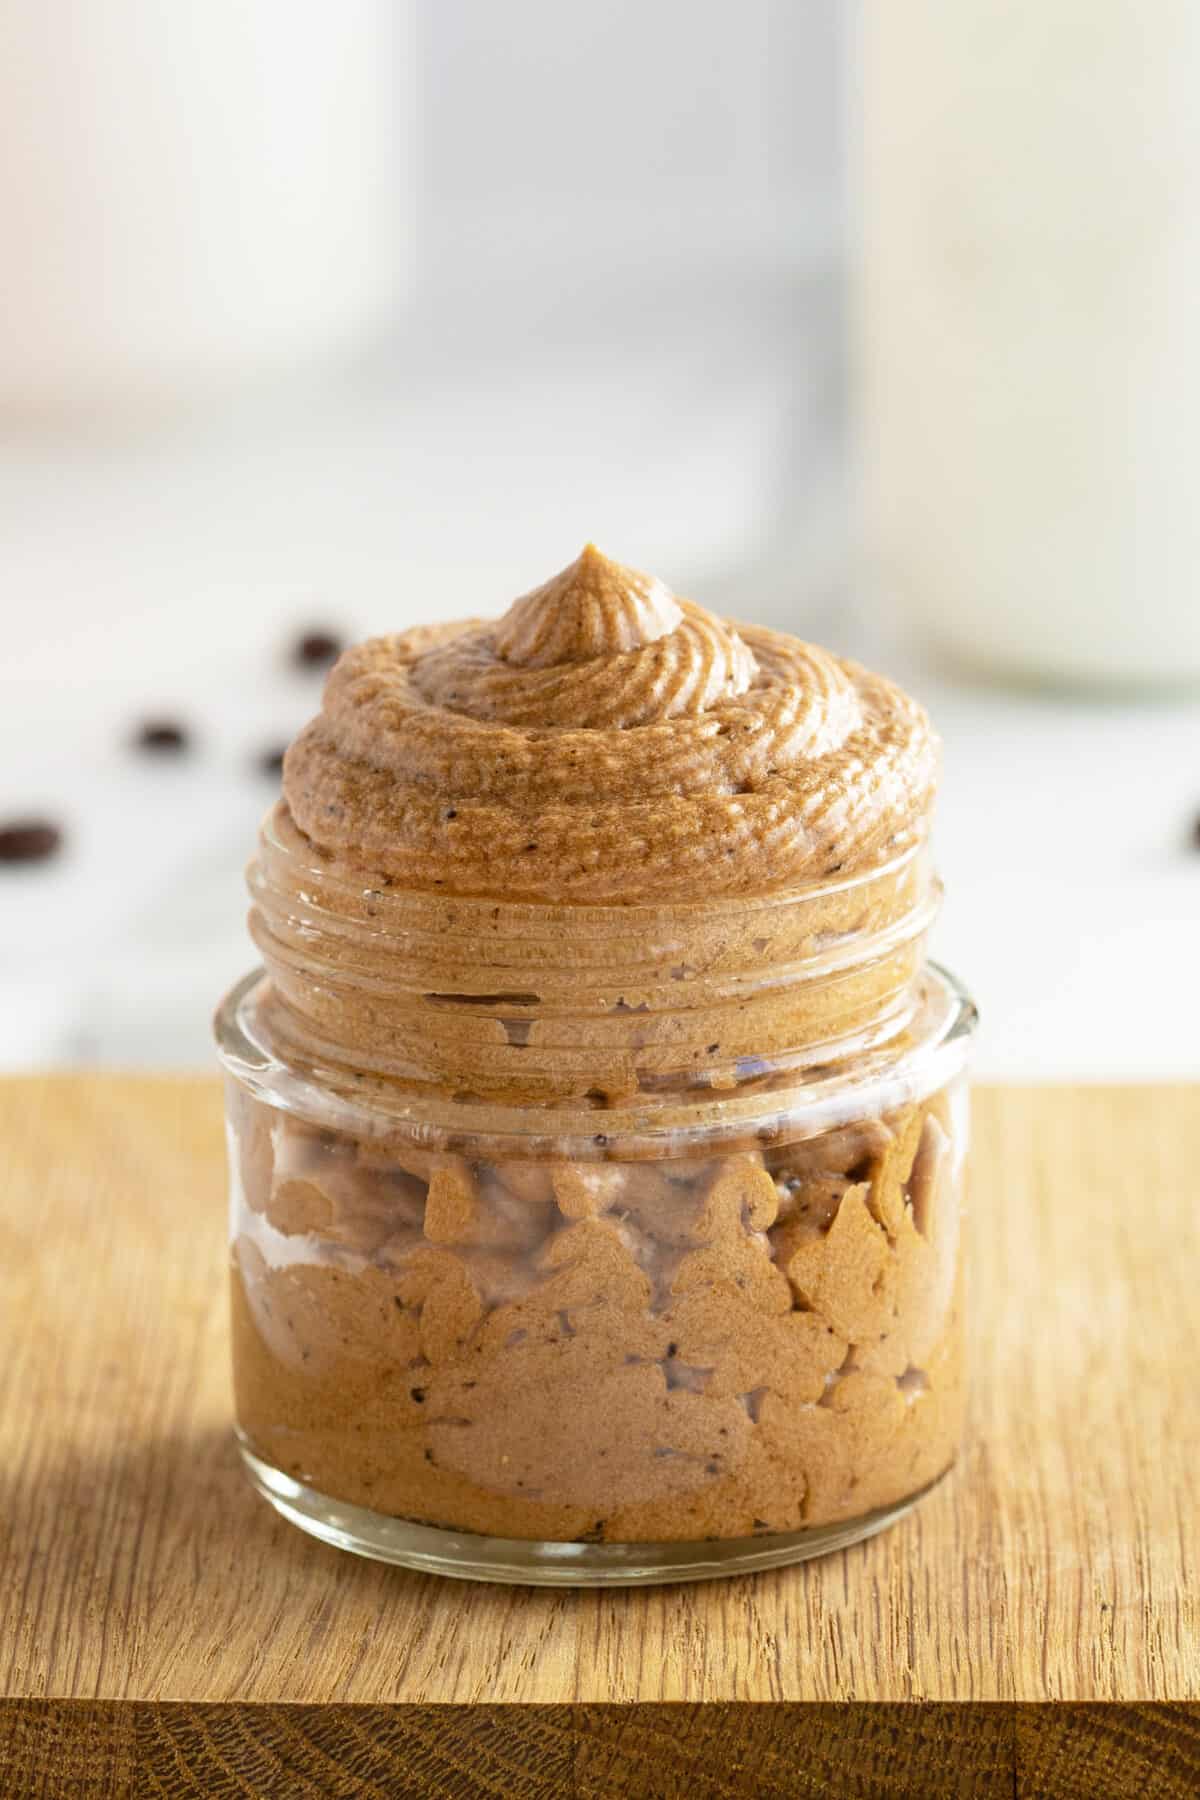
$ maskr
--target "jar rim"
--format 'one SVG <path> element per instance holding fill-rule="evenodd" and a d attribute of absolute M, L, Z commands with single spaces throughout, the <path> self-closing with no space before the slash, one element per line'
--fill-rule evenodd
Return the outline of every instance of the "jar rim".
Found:
<path fill-rule="evenodd" d="M 916 984 L 942 891 L 925 841 L 861 871 L 763 896 L 617 907 L 496 901 L 373 885 L 341 864 L 319 863 L 304 839 L 277 811 L 267 821 L 248 872 L 250 933 L 269 972 L 267 1037 L 284 1062 L 348 1071 L 354 1078 L 499 1105 L 623 1106 L 668 1090 L 685 1106 L 696 1091 L 727 1091 L 844 1059 L 904 1033 L 916 1010 Z"/>
<path fill-rule="evenodd" d="M 750 1091 L 712 1092 L 700 1098 L 637 1102 L 587 1111 L 540 1101 L 518 1106 L 419 1094 L 342 1068 L 288 1063 L 271 1047 L 254 1014 L 269 976 L 262 965 L 248 972 L 223 996 L 213 1020 L 218 1057 L 226 1075 L 266 1103 L 320 1126 L 374 1138 L 401 1138 L 438 1149 L 467 1148 L 471 1154 L 528 1158 L 565 1157 L 575 1160 L 637 1159 L 696 1153 L 697 1144 L 728 1150 L 731 1140 L 776 1145 L 813 1136 L 853 1119 L 922 1099 L 941 1088 L 965 1067 L 978 1025 L 978 1010 L 965 985 L 944 966 L 930 959 L 922 972 L 922 1004 L 903 1042 L 892 1038 L 825 1065 L 813 1061 L 795 1078 Z"/>

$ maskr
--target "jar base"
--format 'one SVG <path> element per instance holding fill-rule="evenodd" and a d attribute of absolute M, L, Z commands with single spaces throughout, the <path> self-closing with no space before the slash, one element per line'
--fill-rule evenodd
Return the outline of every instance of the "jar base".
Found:
<path fill-rule="evenodd" d="M 898 1521 L 943 1479 L 948 1470 L 907 1498 L 855 1518 L 793 1532 L 691 1542 L 607 1543 L 499 1539 L 429 1526 L 375 1512 L 320 1493 L 258 1457 L 239 1433 L 239 1448 L 253 1486 L 285 1519 L 326 1544 L 378 1561 L 452 1578 L 503 1584 L 584 1588 L 654 1585 L 740 1575 L 799 1562 L 853 1545 Z"/>

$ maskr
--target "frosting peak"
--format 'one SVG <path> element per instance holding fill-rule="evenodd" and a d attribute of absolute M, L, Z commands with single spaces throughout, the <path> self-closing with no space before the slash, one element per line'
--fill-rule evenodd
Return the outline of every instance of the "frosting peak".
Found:
<path fill-rule="evenodd" d="M 609 560 L 589 543 L 575 563 L 512 604 L 500 620 L 468 620 L 370 640 L 345 653 L 328 679 L 321 715 L 303 731 L 286 757 L 284 791 L 293 820 L 318 851 L 374 879 L 413 890 L 521 901 L 626 904 L 760 894 L 872 866 L 910 846 L 926 831 L 936 772 L 936 745 L 922 709 L 885 679 L 784 634 L 721 620 L 649 576 Z"/>
<path fill-rule="evenodd" d="M 541 729 L 623 730 L 709 709 L 716 701 L 745 693 L 757 673 L 754 656 L 734 629 L 689 602 L 678 600 L 660 581 L 607 559 L 590 544 L 577 560 L 541 586 L 517 600 L 497 623 L 457 629 L 423 658 L 413 684 L 425 702 L 471 718 Z"/>
<path fill-rule="evenodd" d="M 500 621 L 495 638 L 496 653 L 507 662 L 534 669 L 637 650 L 669 634 L 681 624 L 683 613 L 673 594 L 657 579 L 612 561 L 589 543 L 575 562 L 515 602 Z"/>

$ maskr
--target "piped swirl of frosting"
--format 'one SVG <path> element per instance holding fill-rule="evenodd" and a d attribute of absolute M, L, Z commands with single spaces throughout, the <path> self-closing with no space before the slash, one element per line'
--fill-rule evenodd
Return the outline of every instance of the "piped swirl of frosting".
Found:
<path fill-rule="evenodd" d="M 284 791 L 293 821 L 318 851 L 407 888 L 510 900 L 623 904 L 761 893 L 871 866 L 912 844 L 926 829 L 936 777 L 936 744 L 923 710 L 892 683 L 790 636 L 722 620 L 588 546 L 574 564 L 513 604 L 500 621 L 472 620 L 369 640 L 344 654 L 328 680 L 321 714 L 302 732 L 286 757 Z"/>

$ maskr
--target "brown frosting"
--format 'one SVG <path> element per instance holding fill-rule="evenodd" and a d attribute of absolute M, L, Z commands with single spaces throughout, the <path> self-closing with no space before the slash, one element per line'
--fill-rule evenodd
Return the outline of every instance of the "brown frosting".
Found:
<path fill-rule="evenodd" d="M 923 711 L 891 683 L 792 637 L 719 619 L 588 546 L 573 565 L 512 605 L 502 619 L 416 629 L 351 649 L 330 674 L 322 711 L 286 755 L 283 801 L 267 821 L 250 875 L 253 932 L 267 966 L 255 1023 L 314 1111 L 309 1120 L 241 1094 L 232 1101 L 241 1177 L 235 1212 L 234 1327 L 239 1423 L 257 1453 L 321 1491 L 387 1513 L 498 1535 L 618 1541 L 744 1536 L 848 1520 L 910 1495 L 948 1466 L 962 1419 L 957 1131 L 927 1060 L 911 1086 L 901 1044 L 932 1042 L 922 955 L 938 895 L 925 846 L 936 772 L 936 744 Z"/>
<path fill-rule="evenodd" d="M 937 766 L 935 741 L 922 710 L 891 683 L 788 636 L 723 621 L 589 547 L 572 566 L 514 604 L 501 620 L 416 629 L 351 649 L 330 675 L 322 711 L 287 753 L 283 801 L 266 824 L 252 873 L 252 930 L 271 977 L 262 1005 L 268 1038 L 287 1058 L 428 1094 L 507 1104 L 599 1105 L 781 1079 L 897 1038 L 916 1011 L 923 942 L 939 896 L 924 846 Z"/>
<path fill-rule="evenodd" d="M 284 791 L 292 820 L 319 853 L 413 889 L 516 900 L 621 904 L 765 893 L 890 860 L 924 834 L 934 796 L 936 744 L 923 710 L 890 681 L 787 635 L 717 618 L 646 575 L 611 561 L 589 544 L 574 564 L 513 604 L 499 621 L 471 620 L 372 639 L 346 652 L 329 677 L 321 714 L 302 732 L 285 759 Z"/>
<path fill-rule="evenodd" d="M 831 1524 L 907 1498 L 948 1467 L 961 1432 L 963 1395 L 958 1173 L 952 1110 L 944 1094 L 777 1149 L 634 1164 L 469 1160 L 415 1149 L 401 1161 L 336 1132 L 318 1131 L 245 1095 L 236 1116 L 242 1169 L 233 1258 L 235 1370 L 240 1428 L 259 1455 L 322 1492 L 386 1513 L 498 1536 L 614 1541 L 738 1537 Z"/>

